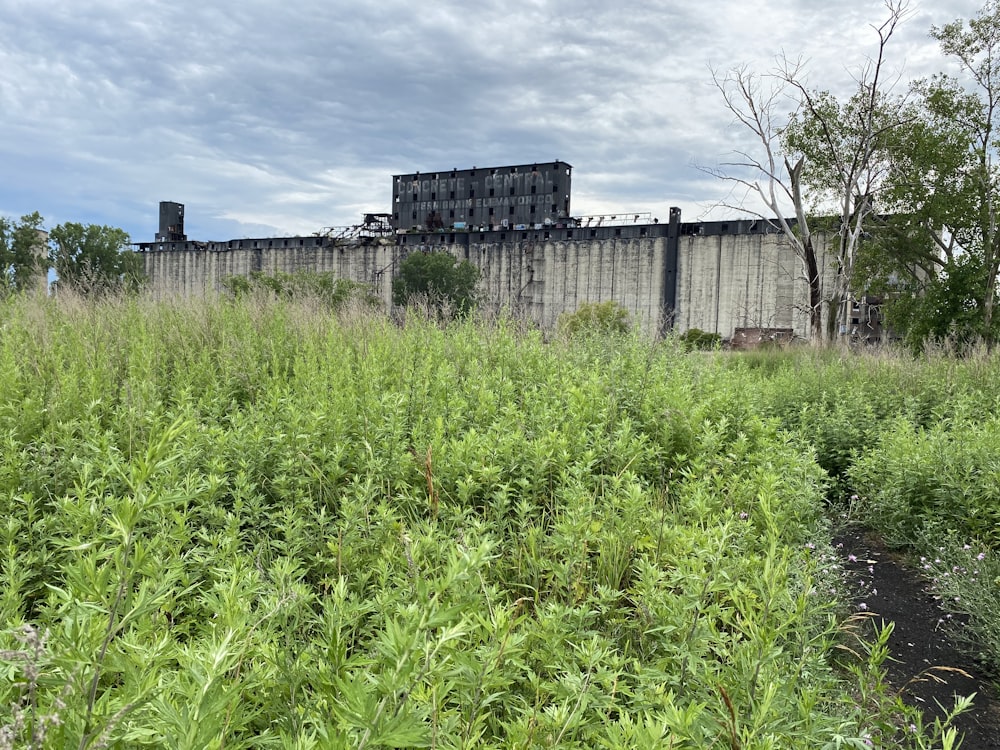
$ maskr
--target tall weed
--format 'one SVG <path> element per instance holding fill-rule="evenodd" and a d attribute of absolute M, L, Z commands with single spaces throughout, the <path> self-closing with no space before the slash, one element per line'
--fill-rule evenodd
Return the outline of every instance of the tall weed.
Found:
<path fill-rule="evenodd" d="M 859 710 L 832 648 L 839 637 L 837 603 L 815 593 L 827 574 L 808 546 L 828 535 L 822 505 L 827 479 L 808 451 L 773 416 L 798 414 L 774 392 L 768 417 L 759 385 L 717 355 L 693 356 L 631 336 L 550 342 L 512 318 L 445 323 L 412 314 L 403 327 L 368 313 L 331 312 L 306 300 L 252 300 L 158 304 L 144 299 L 2 301 L 0 352 L 0 500 L 4 508 L 2 613 L 11 626 L 0 635 L 0 703 L 18 710 L 1 728 L 12 741 L 28 747 L 629 747 L 633 746 L 832 747 L 838 737 L 858 742 L 898 710 L 877 695 Z"/>

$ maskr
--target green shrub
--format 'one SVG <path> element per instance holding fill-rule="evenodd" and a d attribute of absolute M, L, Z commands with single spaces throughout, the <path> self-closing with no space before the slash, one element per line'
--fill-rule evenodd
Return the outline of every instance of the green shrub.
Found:
<path fill-rule="evenodd" d="M 993 549 L 1000 549 L 1000 425 L 995 418 L 983 423 L 976 421 L 950 421 L 920 430 L 909 420 L 901 418 L 886 425 L 876 445 L 859 457 L 848 473 L 857 493 L 865 499 L 860 508 L 867 520 L 895 543 L 916 547 L 922 534 L 953 533 L 966 540 L 972 539 Z"/>
<path fill-rule="evenodd" d="M 599 303 L 586 303 L 580 306 L 575 312 L 562 314 L 559 319 L 558 326 L 560 330 L 570 335 L 587 334 L 625 334 L 631 329 L 627 310 L 613 300 Z"/>
<path fill-rule="evenodd" d="M 709 333 L 697 328 L 690 328 L 678 337 L 687 351 L 696 350 L 713 350 L 721 348 L 722 338 L 720 334 L 716 333 Z"/>
<path fill-rule="evenodd" d="M 280 299 L 317 300 L 331 309 L 341 307 L 350 300 L 358 300 L 370 307 L 378 307 L 379 301 L 368 285 L 344 279 L 336 278 L 333 273 L 326 272 L 299 271 L 292 273 L 283 273 L 269 274 L 259 271 L 255 271 L 246 276 L 227 276 L 222 282 L 223 289 L 236 299 L 248 296 L 265 294 Z"/>

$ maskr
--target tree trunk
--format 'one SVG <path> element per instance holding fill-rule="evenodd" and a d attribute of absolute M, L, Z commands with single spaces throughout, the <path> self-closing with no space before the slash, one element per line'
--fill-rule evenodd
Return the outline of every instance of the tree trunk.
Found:
<path fill-rule="evenodd" d="M 808 282 L 809 294 L 810 337 L 813 344 L 820 344 L 823 340 L 822 311 L 822 284 L 815 252 L 811 236 L 803 246 L 803 258 Z"/>
<path fill-rule="evenodd" d="M 845 327 L 849 330 L 850 322 L 850 313 L 847 277 L 843 273 L 838 272 L 832 292 L 827 298 L 828 314 L 826 333 L 827 343 L 832 343 L 836 341 L 841 330 Z"/>
<path fill-rule="evenodd" d="M 996 298 L 996 288 L 999 263 L 995 260 L 991 260 L 988 267 L 983 313 L 983 336 L 988 351 L 992 351 L 995 341 L 992 319 L 994 314 Z"/>

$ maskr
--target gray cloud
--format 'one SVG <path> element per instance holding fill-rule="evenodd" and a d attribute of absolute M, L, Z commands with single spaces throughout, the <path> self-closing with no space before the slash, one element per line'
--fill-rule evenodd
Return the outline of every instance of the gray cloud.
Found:
<path fill-rule="evenodd" d="M 884 17 L 881 8 L 855 1 L 770 3 L 741 0 L 611 2 L 607 0 L 524 0 L 519 4 L 441 0 L 432 4 L 304 0 L 227 2 L 92 0 L 0 0 L 0 167 L 0 214 L 17 215 L 39 209 L 50 223 L 78 221 L 116 224 L 143 240 L 155 233 L 158 200 L 186 202 L 189 234 L 206 239 L 314 231 L 324 226 L 354 224 L 365 210 L 389 210 L 391 174 L 562 159 L 574 164 L 574 209 L 577 213 L 643 211 L 665 216 L 669 205 L 680 205 L 691 219 L 725 196 L 726 187 L 695 168 L 719 162 L 737 137 L 711 83 L 710 69 L 745 63 L 765 70 L 779 53 L 807 56 L 812 84 L 838 90 L 875 47 L 870 25 Z M 890 51 L 907 79 L 945 67 L 927 33 L 931 25 L 974 14 L 979 3 L 952 0 L 916 9 Z"/>

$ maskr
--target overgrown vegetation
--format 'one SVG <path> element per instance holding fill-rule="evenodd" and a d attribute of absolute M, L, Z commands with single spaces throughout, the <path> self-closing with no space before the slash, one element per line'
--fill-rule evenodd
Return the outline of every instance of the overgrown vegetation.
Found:
<path fill-rule="evenodd" d="M 585 334 L 625 334 L 631 329 L 627 310 L 613 300 L 600 303 L 586 303 L 582 305 L 574 312 L 561 314 L 558 324 L 559 329 L 570 336 Z"/>
<path fill-rule="evenodd" d="M 356 309 L 336 317 L 321 305 L 290 300 L 162 305 L 136 299 L 80 303 L 68 296 L 56 301 L 8 300 L 0 308 L 0 500 L 4 505 L 0 599 L 0 703 L 13 709 L 0 723 L 2 741 L 12 747 L 385 747 L 742 748 L 939 747 L 944 727 L 923 727 L 881 680 L 884 643 L 854 641 L 830 560 L 824 506 L 826 479 L 804 438 L 780 431 L 772 413 L 795 425 L 787 382 L 820 384 L 835 373 L 799 359 L 770 369 L 732 358 L 687 356 L 670 342 L 653 346 L 630 336 L 569 338 L 546 345 L 539 333 L 510 320 L 394 324 Z"/>
<path fill-rule="evenodd" d="M 351 301 L 356 301 L 367 307 L 376 308 L 380 304 L 378 299 L 367 285 L 336 277 L 332 272 L 320 272 L 306 271 L 269 273 L 254 271 L 247 276 L 238 275 L 225 278 L 222 282 L 223 289 L 235 299 L 258 296 L 287 300 L 298 300 L 306 303 L 317 302 L 331 310 L 339 308 Z"/>
<path fill-rule="evenodd" d="M 995 417 L 1000 359 L 980 350 L 958 360 L 948 353 L 929 354 L 919 359 L 881 354 L 843 356 L 833 351 L 753 353 L 727 359 L 727 366 L 759 375 L 753 394 L 763 413 L 772 415 L 817 451 L 817 460 L 836 482 L 830 501 L 851 520 L 872 528 L 889 543 L 908 554 L 925 571 L 946 610 L 964 617 L 942 619 L 942 629 L 953 628 L 973 645 L 983 662 L 995 673 L 1000 673 L 1000 502 L 996 491 L 1000 477 L 1000 427 Z"/>
<path fill-rule="evenodd" d="M 414 303 L 425 304 L 437 309 L 463 315 L 471 310 L 476 304 L 476 288 L 481 271 L 467 260 L 458 261 L 455 257 L 444 251 L 410 253 L 400 264 L 398 276 L 393 280 L 393 303 L 402 306 Z"/>
<path fill-rule="evenodd" d="M 708 351 L 720 348 L 722 344 L 722 338 L 720 334 L 716 333 L 710 333 L 697 328 L 692 328 L 680 335 L 679 339 L 684 347 L 688 350 L 699 350 Z"/>

